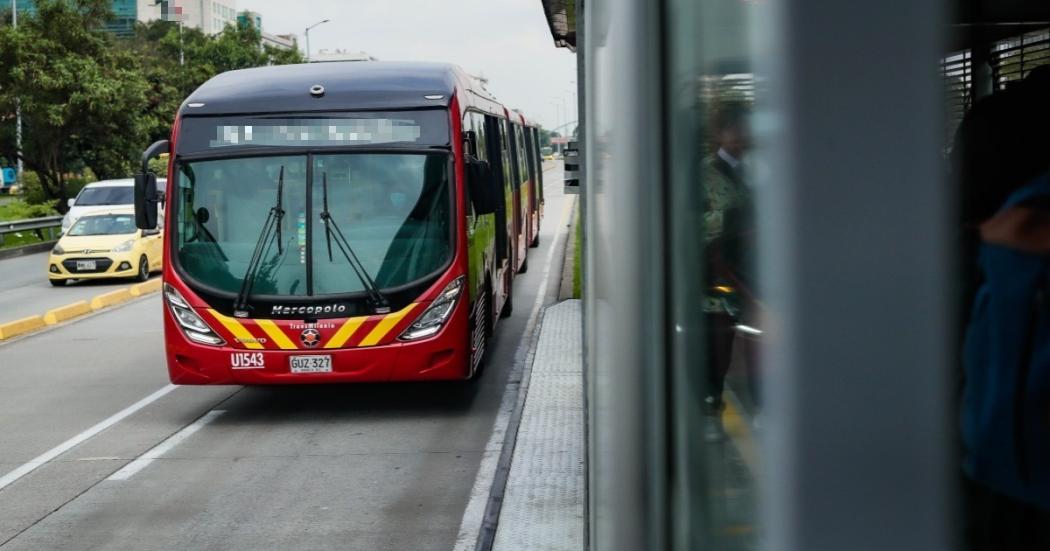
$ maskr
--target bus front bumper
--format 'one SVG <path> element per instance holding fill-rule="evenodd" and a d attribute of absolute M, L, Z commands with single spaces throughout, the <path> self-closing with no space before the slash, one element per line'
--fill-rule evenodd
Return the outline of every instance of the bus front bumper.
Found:
<path fill-rule="evenodd" d="M 463 316 L 454 316 L 436 336 L 415 342 L 396 342 L 384 345 L 358 348 L 291 350 L 249 350 L 238 348 L 205 346 L 188 341 L 168 315 L 164 315 L 167 346 L 167 362 L 170 380 L 175 384 L 198 385 L 227 384 L 265 385 L 408 381 L 461 380 L 469 376 L 469 351 L 466 345 L 467 323 Z M 321 357 L 319 364 L 330 363 L 330 371 L 312 372 L 292 372 L 292 357 Z"/>

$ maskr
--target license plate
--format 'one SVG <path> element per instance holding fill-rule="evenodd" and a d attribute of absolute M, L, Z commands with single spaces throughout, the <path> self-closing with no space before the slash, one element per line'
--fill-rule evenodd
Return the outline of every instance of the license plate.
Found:
<path fill-rule="evenodd" d="M 76 261 L 76 266 L 78 271 L 91 271 L 96 270 L 97 266 L 96 261 L 92 260 L 81 261 Z"/>
<path fill-rule="evenodd" d="M 292 373 L 332 373 L 331 360 L 331 355 L 308 355 L 306 356 L 290 356 L 290 368 Z"/>

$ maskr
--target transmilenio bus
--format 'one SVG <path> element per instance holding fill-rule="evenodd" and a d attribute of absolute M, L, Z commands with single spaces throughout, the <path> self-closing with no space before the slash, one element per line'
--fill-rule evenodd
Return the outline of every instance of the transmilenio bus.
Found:
<path fill-rule="evenodd" d="M 475 376 L 498 317 L 510 315 L 513 276 L 527 268 L 527 246 L 537 244 L 543 202 L 538 129 L 517 112 L 506 109 L 461 69 L 451 65 L 427 63 L 352 62 L 267 67 L 223 73 L 201 86 L 180 107 L 170 141 L 155 142 L 143 155 L 143 172 L 136 177 L 137 224 L 144 229 L 156 226 L 157 201 L 146 161 L 169 151 L 163 291 L 165 339 L 170 380 L 178 384 L 243 384 L 464 379 Z"/>

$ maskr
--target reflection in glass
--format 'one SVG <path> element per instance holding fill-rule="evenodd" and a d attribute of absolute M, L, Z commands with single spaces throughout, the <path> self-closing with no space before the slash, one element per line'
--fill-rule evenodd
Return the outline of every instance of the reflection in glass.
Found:
<path fill-rule="evenodd" d="M 235 294 L 239 291 L 265 220 L 278 199 L 278 184 L 283 174 L 283 208 L 285 212 L 278 233 L 282 241 L 282 247 L 271 246 L 265 249 L 252 286 L 253 294 L 302 296 L 307 294 L 304 221 L 306 214 L 306 156 L 276 156 L 191 162 L 178 166 L 178 217 L 176 243 L 179 265 L 192 279 L 222 291 Z"/>
<path fill-rule="evenodd" d="M 322 219 L 323 182 L 327 181 L 328 210 L 370 277 L 382 289 L 417 282 L 444 267 L 452 257 L 452 204 L 447 154 L 351 154 L 338 154 L 254 157 L 183 163 L 178 169 L 178 231 L 175 237 L 180 268 L 198 282 L 228 293 L 238 293 L 268 213 L 279 203 L 284 213 L 274 234 L 280 245 L 267 239 L 251 290 L 252 294 L 297 296 L 362 292 L 366 289 L 337 247 L 330 257 Z M 312 278 L 308 281 L 307 264 L 312 260 Z M 308 205 L 308 185 L 313 194 Z"/>
<path fill-rule="evenodd" d="M 760 453 L 762 372 L 758 353 L 763 333 L 762 294 L 756 269 L 759 184 L 755 168 L 762 165 L 753 146 L 752 122 L 762 100 L 755 54 L 749 39 L 762 6 L 728 0 L 706 0 L 699 2 L 674 2 L 670 40 L 673 81 L 669 130 L 672 151 L 670 216 L 671 312 L 674 333 L 672 357 L 675 397 L 675 422 L 680 425 L 676 471 L 682 482 L 676 510 L 676 549 L 758 549 L 761 532 L 758 519 Z"/>
<path fill-rule="evenodd" d="M 327 178 L 329 211 L 367 272 L 379 288 L 394 287 L 417 281 L 444 267 L 451 257 L 451 197 L 449 192 L 447 154 L 347 154 L 315 156 L 313 174 L 313 222 L 314 294 L 329 294 L 359 292 L 365 289 L 354 275 L 348 260 L 336 250 L 330 257 L 322 220 L 323 178 Z"/>

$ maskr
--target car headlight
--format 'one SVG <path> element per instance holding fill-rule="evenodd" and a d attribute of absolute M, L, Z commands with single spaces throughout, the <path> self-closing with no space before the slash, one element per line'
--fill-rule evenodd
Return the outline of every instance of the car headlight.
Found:
<path fill-rule="evenodd" d="M 56 255 L 64 255 L 66 251 L 62 248 L 60 244 L 56 243 L 52 250 L 52 253 Z"/>
<path fill-rule="evenodd" d="M 463 289 L 465 276 L 460 276 L 448 284 L 445 288 L 421 315 L 399 336 L 399 340 L 408 341 L 416 340 L 431 336 L 437 333 L 449 318 Z"/>
<path fill-rule="evenodd" d="M 135 241 L 134 239 L 130 239 L 118 245 L 111 250 L 114 252 L 127 252 L 133 249 Z"/>
<path fill-rule="evenodd" d="M 225 340 L 218 336 L 192 308 L 179 292 L 169 285 L 164 284 L 164 294 L 170 310 L 185 335 L 191 340 L 198 343 L 215 346 L 221 346 L 226 344 Z"/>

